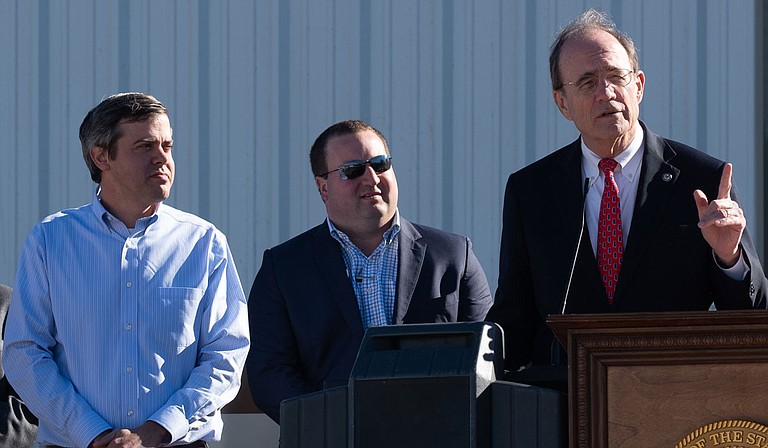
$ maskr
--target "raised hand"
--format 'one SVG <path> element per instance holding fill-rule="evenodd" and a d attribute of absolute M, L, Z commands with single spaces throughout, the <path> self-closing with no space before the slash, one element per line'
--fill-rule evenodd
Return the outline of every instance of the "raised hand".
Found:
<path fill-rule="evenodd" d="M 731 267 L 737 262 L 740 256 L 740 240 L 746 225 L 746 219 L 740 206 L 730 196 L 732 184 L 732 163 L 726 163 L 720 181 L 717 198 L 710 202 L 704 193 L 697 189 L 693 193 L 698 211 L 699 220 L 698 225 L 702 232 L 703 237 L 712 248 L 720 263 L 725 267 Z"/>

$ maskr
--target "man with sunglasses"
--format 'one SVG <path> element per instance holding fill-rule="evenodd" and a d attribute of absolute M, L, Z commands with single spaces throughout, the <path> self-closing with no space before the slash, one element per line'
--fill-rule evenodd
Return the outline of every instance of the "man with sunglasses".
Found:
<path fill-rule="evenodd" d="M 646 76 L 639 68 L 634 43 L 604 14 L 590 9 L 564 28 L 552 46 L 549 57 L 554 99 L 563 116 L 573 122 L 582 135 L 576 141 L 510 176 L 505 193 L 498 291 L 487 319 L 499 323 L 505 331 L 506 368 L 513 372 L 530 365 L 564 365 L 563 354 L 544 320 L 550 314 L 708 310 L 713 302 L 717 309 L 766 308 L 765 276 L 746 227 L 744 214 L 731 187 L 732 166 L 689 147 L 654 134 L 638 118 Z"/>
<path fill-rule="evenodd" d="M 279 424 L 279 404 L 284 400 L 347 382 L 365 331 L 368 327 L 394 324 L 469 321 L 483 321 L 492 301 L 485 275 L 473 252 L 468 238 L 409 222 L 400 216 L 397 208 L 398 186 L 386 139 L 379 131 L 363 121 L 353 120 L 334 124 L 320 134 L 310 150 L 310 160 L 317 187 L 326 208 L 328 219 L 316 227 L 265 252 L 262 265 L 251 288 L 249 303 L 252 346 L 246 365 L 250 387 L 255 404 Z"/>

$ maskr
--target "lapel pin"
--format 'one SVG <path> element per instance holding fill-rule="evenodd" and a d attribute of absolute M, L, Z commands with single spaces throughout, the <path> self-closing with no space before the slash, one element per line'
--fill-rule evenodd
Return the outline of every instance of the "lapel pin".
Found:
<path fill-rule="evenodd" d="M 663 173 L 662 176 L 662 180 L 665 182 L 669 182 L 671 181 L 673 177 L 672 174 L 668 173 Z"/>

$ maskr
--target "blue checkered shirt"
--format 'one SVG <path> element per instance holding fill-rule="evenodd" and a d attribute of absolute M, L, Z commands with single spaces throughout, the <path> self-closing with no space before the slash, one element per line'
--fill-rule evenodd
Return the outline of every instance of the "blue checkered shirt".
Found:
<path fill-rule="evenodd" d="M 397 235 L 400 229 L 399 214 L 396 213 L 392 226 L 385 233 L 382 241 L 368 258 L 350 240 L 348 236 L 336 228 L 329 219 L 328 221 L 331 234 L 341 245 L 348 276 L 353 287 L 357 298 L 364 329 L 374 326 L 390 325 L 393 321 L 398 259 L 398 240 Z"/>

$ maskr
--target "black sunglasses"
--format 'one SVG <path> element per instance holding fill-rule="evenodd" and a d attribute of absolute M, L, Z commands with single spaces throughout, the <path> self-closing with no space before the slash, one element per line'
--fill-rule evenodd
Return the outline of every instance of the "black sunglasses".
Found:
<path fill-rule="evenodd" d="M 380 174 L 390 169 L 392 165 L 392 158 L 387 155 L 380 155 L 365 161 L 350 161 L 344 163 L 336 169 L 331 170 L 319 176 L 326 178 L 328 174 L 339 170 L 340 178 L 346 180 L 354 179 L 363 175 L 368 164 L 372 167 L 376 174 Z"/>

